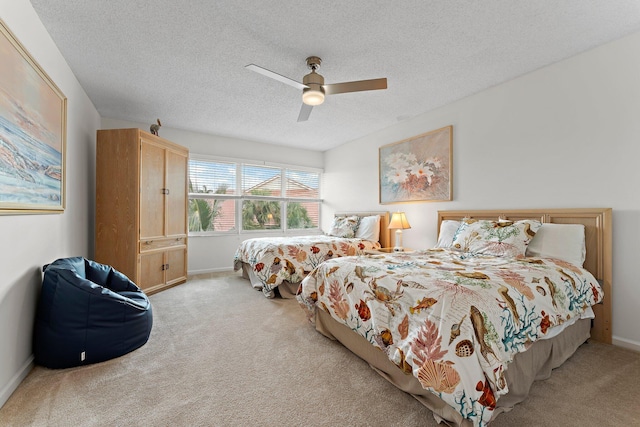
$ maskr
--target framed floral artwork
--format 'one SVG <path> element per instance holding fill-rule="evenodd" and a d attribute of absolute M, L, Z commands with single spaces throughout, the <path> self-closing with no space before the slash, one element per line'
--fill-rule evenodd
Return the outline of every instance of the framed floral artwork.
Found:
<path fill-rule="evenodd" d="M 453 126 L 448 126 L 391 144 L 379 147 L 379 195 L 381 204 L 417 201 L 452 201 L 452 140 Z"/>
<path fill-rule="evenodd" d="M 15 37 L 1 19 L 0 21 L 0 214 L 29 213 L 63 213 L 65 206 L 65 156 L 67 99 L 59 89 Z"/>

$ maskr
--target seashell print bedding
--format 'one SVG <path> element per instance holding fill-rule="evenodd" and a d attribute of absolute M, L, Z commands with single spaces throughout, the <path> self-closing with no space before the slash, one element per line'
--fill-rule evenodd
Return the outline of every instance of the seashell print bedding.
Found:
<path fill-rule="evenodd" d="M 589 307 L 601 301 L 603 295 L 599 283 L 587 270 L 562 260 L 543 258 L 509 258 L 486 255 L 472 255 L 448 249 L 432 249 L 422 251 L 331 259 L 318 266 L 302 281 L 297 299 L 313 323 L 316 310 L 323 310 L 383 351 L 394 364 L 417 378 L 424 388 L 437 395 L 475 425 L 482 426 L 490 420 L 497 400 L 509 390 L 502 374 L 516 353 L 525 351 L 533 342 L 545 338 L 553 328 L 577 319 Z"/>
<path fill-rule="evenodd" d="M 239 246 L 234 256 L 234 271 L 241 270 L 243 262 L 250 265 L 254 273 L 263 284 L 262 289 L 264 295 L 270 298 L 274 297 L 274 289 L 285 280 L 294 283 L 298 283 L 311 271 L 322 262 L 329 259 L 346 256 L 361 255 L 367 250 L 380 248 L 379 242 L 353 238 L 344 238 L 319 234 L 319 235 L 282 237 L 269 237 L 249 239 L 242 242 Z"/>

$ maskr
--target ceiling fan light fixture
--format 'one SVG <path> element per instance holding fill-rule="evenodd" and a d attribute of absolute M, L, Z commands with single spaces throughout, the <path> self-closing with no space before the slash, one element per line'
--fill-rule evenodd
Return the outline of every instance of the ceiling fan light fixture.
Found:
<path fill-rule="evenodd" d="M 303 89 L 302 102 L 308 105 L 315 106 L 322 104 L 324 102 L 325 94 L 322 86 L 318 86 L 317 88 L 311 87 Z"/>
<path fill-rule="evenodd" d="M 254 64 L 250 64 L 244 67 L 296 88 L 297 89 L 302 89 L 302 99 L 303 103 L 298 116 L 298 122 L 306 121 L 308 119 L 313 107 L 322 104 L 326 95 L 342 94 L 343 93 L 387 89 L 387 79 L 383 78 L 345 82 L 325 85 L 323 76 L 317 73 L 317 71 L 322 61 L 318 56 L 311 56 L 306 59 L 307 67 L 312 71 L 303 77 L 302 83 L 261 67 Z"/>

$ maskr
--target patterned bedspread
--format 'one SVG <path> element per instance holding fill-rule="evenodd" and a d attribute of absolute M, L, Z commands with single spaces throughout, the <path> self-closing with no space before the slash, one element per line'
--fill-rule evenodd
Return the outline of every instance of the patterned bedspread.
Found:
<path fill-rule="evenodd" d="M 434 393 L 476 425 L 484 425 L 490 420 L 497 400 L 509 390 L 502 374 L 516 353 L 525 351 L 534 341 L 544 338 L 553 327 L 580 316 L 584 309 L 602 300 L 602 291 L 596 279 L 586 270 L 561 260 L 533 258 L 514 259 L 489 256 L 473 256 L 449 250 L 434 249 L 406 254 L 370 255 L 328 260 L 303 280 L 298 300 L 314 322 L 316 309 L 323 310 L 386 353 L 390 360 L 407 373 L 412 373 L 426 389 Z"/>
<path fill-rule="evenodd" d="M 237 271 L 242 268 L 242 263 L 248 263 L 263 285 L 262 290 L 265 295 L 270 298 L 274 296 L 274 289 L 285 280 L 294 283 L 300 282 L 306 275 L 322 262 L 329 259 L 345 256 L 362 255 L 365 250 L 379 248 L 380 244 L 376 241 L 372 241 L 353 238 L 342 238 L 318 234 L 320 235 L 281 237 L 269 237 L 249 239 L 242 242 L 239 246 L 234 257 L 234 270 Z"/>

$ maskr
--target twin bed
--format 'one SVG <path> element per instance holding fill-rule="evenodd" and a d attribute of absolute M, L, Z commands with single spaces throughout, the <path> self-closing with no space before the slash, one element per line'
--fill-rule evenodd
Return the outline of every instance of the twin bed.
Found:
<path fill-rule="evenodd" d="M 612 266 L 611 247 L 611 209 L 552 209 L 548 210 L 442 211 L 438 213 L 439 240 L 435 248 L 407 253 L 375 254 L 358 253 L 354 256 L 331 257 L 316 265 L 301 282 L 297 298 L 318 332 L 339 342 L 366 361 L 378 372 L 399 388 L 411 394 L 432 411 L 436 419 L 455 425 L 485 425 L 526 398 L 533 380 L 549 377 L 552 369 L 561 365 L 589 338 L 610 343 Z"/>
<path fill-rule="evenodd" d="M 344 256 L 363 255 L 365 251 L 390 246 L 389 221 L 389 212 L 341 212 L 335 214 L 331 230 L 326 234 L 284 237 L 268 237 L 248 239 L 240 244 L 234 256 L 234 271 L 242 270 L 243 277 L 249 280 L 254 288 L 261 289 L 265 296 L 271 298 L 277 294 L 284 298 L 294 298 L 302 279 L 318 265 L 326 260 Z"/>

